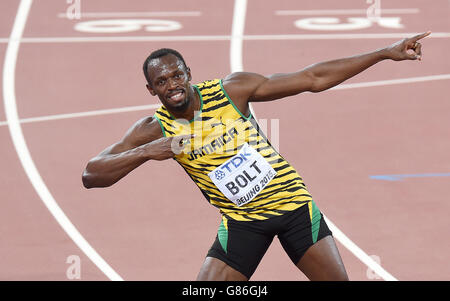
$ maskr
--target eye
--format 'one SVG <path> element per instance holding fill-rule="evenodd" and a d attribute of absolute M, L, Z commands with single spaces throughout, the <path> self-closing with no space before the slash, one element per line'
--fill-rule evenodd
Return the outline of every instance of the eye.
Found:
<path fill-rule="evenodd" d="M 160 86 L 165 84 L 166 80 L 162 79 L 158 81 L 157 84 L 158 85 Z"/>

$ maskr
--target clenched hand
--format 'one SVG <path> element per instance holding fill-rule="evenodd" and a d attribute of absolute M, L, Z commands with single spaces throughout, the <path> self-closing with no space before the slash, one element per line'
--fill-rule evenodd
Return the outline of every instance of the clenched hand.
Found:
<path fill-rule="evenodd" d="M 167 159 L 172 158 L 176 155 L 180 154 L 186 146 L 186 141 L 194 137 L 194 135 L 190 134 L 188 135 L 182 135 L 170 137 L 164 137 L 151 142 L 147 144 L 141 146 L 148 154 L 149 157 L 154 160 L 163 160 Z"/>

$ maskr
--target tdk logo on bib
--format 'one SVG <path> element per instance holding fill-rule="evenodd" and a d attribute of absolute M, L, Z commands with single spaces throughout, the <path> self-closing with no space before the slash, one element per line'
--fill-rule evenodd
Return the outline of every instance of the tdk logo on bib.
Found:
<path fill-rule="evenodd" d="M 231 201 L 239 207 L 249 202 L 258 195 L 269 182 L 275 177 L 276 173 L 269 163 L 254 149 L 245 143 L 239 153 L 234 156 L 208 174 L 210 178 L 219 190 Z"/>
<path fill-rule="evenodd" d="M 252 154 L 244 152 L 249 150 L 244 147 L 240 150 L 242 151 L 219 167 L 223 171 L 227 170 L 225 171 L 231 172 L 237 168 L 243 163 L 246 161 L 249 156 L 250 158 Z"/>

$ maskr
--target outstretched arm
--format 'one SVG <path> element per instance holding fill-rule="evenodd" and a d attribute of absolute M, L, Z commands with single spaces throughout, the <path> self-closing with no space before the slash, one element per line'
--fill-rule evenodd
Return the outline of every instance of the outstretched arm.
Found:
<path fill-rule="evenodd" d="M 397 61 L 406 60 L 421 60 L 421 44 L 417 42 L 419 40 L 429 35 L 431 32 L 427 32 L 408 39 L 404 39 L 388 47 L 377 50 L 369 53 L 312 65 L 306 69 L 312 72 L 314 80 L 311 83 L 309 91 L 314 92 L 319 92 L 331 88 L 367 69 L 371 66 L 385 59 L 389 59 Z"/>
<path fill-rule="evenodd" d="M 224 81 L 224 86 L 233 101 L 240 103 L 241 107 L 245 107 L 249 101 L 268 101 L 282 98 L 288 96 L 295 95 L 305 91 L 314 92 L 318 92 L 326 90 L 339 84 L 365 70 L 371 66 L 385 59 L 390 59 L 395 61 L 408 60 L 421 60 L 421 44 L 417 42 L 428 35 L 432 32 L 426 32 L 413 37 L 404 39 L 387 47 L 368 53 L 340 59 L 323 62 L 314 64 L 294 73 L 277 74 L 267 77 L 258 74 L 243 72 L 231 74 Z"/>

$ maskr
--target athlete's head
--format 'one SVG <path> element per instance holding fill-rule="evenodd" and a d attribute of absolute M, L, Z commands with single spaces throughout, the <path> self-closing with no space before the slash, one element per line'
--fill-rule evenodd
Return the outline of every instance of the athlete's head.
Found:
<path fill-rule="evenodd" d="M 147 81 L 147 88 L 153 96 L 157 95 L 166 108 L 173 111 L 184 111 L 188 106 L 192 98 L 192 91 L 190 82 L 191 78 L 190 70 L 187 66 L 181 54 L 175 50 L 166 48 L 165 48 L 154 51 L 148 56 L 143 65 L 144 74 Z"/>

